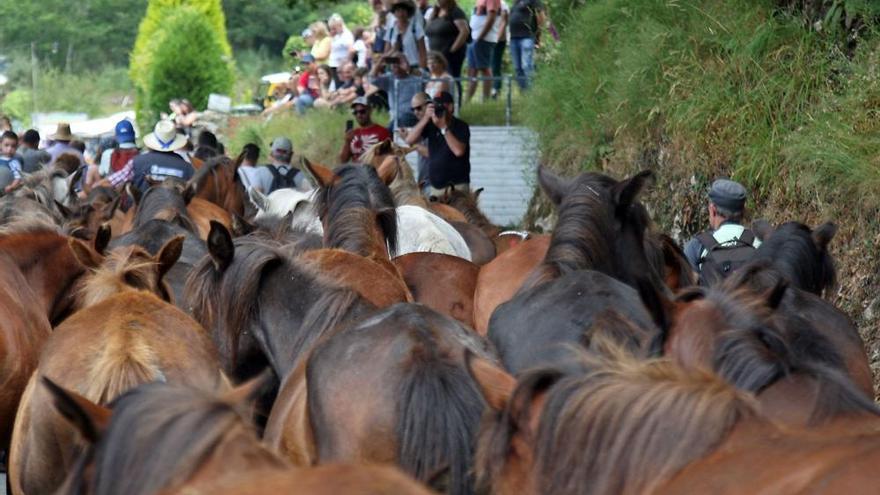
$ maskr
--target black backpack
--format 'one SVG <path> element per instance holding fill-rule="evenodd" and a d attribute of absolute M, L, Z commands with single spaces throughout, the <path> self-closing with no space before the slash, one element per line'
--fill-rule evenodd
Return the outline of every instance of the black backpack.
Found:
<path fill-rule="evenodd" d="M 269 192 L 284 188 L 296 188 L 296 183 L 295 178 L 298 171 L 292 168 L 290 168 L 287 174 L 282 174 L 275 165 L 268 165 L 267 167 L 273 176 L 273 178 Z"/>
<path fill-rule="evenodd" d="M 699 283 L 703 286 L 712 286 L 717 284 L 748 262 L 755 252 L 754 242 L 755 236 L 751 230 L 745 229 L 736 241 L 722 245 L 715 238 L 711 232 L 700 233 L 697 238 L 707 253 L 701 260 L 701 266 Z"/>

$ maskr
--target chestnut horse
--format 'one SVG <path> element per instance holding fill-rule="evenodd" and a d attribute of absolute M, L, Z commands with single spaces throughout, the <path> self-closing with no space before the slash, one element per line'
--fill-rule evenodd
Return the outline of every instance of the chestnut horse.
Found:
<path fill-rule="evenodd" d="M 141 383 L 159 380 L 183 383 L 209 390 L 225 387 L 226 382 L 221 372 L 215 349 L 207 333 L 197 323 L 163 299 L 169 293 L 161 278 L 179 256 L 183 240 L 180 236 L 169 242 L 155 258 L 138 247 L 125 247 L 105 259 L 80 241 L 72 238 L 71 245 L 81 262 L 93 270 L 84 280 L 78 295 L 85 307 L 75 313 L 55 329 L 43 348 L 38 365 L 23 395 L 16 420 L 10 452 L 9 477 L 14 494 L 54 493 L 71 467 L 78 446 L 75 433 L 49 406 L 51 396 L 36 382 L 40 376 L 47 376 L 97 403 L 107 404 L 124 391 Z"/>
<path fill-rule="evenodd" d="M 553 367 L 526 372 L 517 380 L 488 362 L 475 358 L 468 359 L 469 368 L 491 409 L 485 416 L 477 453 L 476 472 L 482 486 L 499 495 L 641 494 L 840 493 L 873 491 L 880 453 L 880 437 L 875 433 L 847 433 L 844 424 L 825 432 L 783 430 L 757 412 L 753 398 L 705 372 L 685 370 L 666 360 L 638 361 L 621 353 L 604 358 L 581 351 Z"/>
<path fill-rule="evenodd" d="M 397 249 L 397 215 L 393 199 L 383 180 L 372 167 L 346 165 L 332 171 L 320 165 L 305 161 L 305 165 L 320 186 L 316 196 L 316 207 L 324 226 L 324 249 L 308 251 L 301 255 L 300 259 L 321 273 L 354 290 L 374 305 L 382 307 L 399 302 L 412 301 L 412 297 L 396 268 L 390 261 Z"/>
<path fill-rule="evenodd" d="M 397 304 L 333 334 L 316 345 L 302 371 L 295 372 L 286 382 L 267 427 L 266 440 L 294 461 L 304 465 L 345 462 L 396 463 L 416 479 L 453 494 L 473 493 L 472 452 L 483 404 L 473 382 L 464 370 L 464 354 L 470 352 L 492 360 L 486 342 L 453 320 L 420 305 Z M 306 443 L 292 444 L 290 439 L 308 439 Z M 284 449 L 289 446 L 300 450 L 296 453 Z"/>
<path fill-rule="evenodd" d="M 223 155 L 219 155 L 208 160 L 199 166 L 189 183 L 196 191 L 195 198 L 202 199 L 221 207 L 230 215 L 244 216 L 244 206 L 246 193 L 238 175 L 236 162 Z"/>
<path fill-rule="evenodd" d="M 247 384 L 222 396 L 176 384 L 156 383 L 144 385 L 128 392 L 117 399 L 110 410 L 44 379 L 45 386 L 53 397 L 55 408 L 91 443 L 80 456 L 59 493 L 96 495 L 125 494 L 130 495 L 207 493 L 225 495 L 260 493 L 298 493 L 314 495 L 376 494 L 428 495 L 429 491 L 391 467 L 351 466 L 332 466 L 295 470 L 262 445 L 242 414 L 255 388 L 255 384 Z"/>
<path fill-rule="evenodd" d="M 453 318 L 470 328 L 474 328 L 473 313 L 473 297 L 479 269 L 475 264 L 461 258 L 444 254 L 415 252 L 407 254 L 391 260 L 399 270 L 415 302 L 421 303 L 445 315 Z"/>
<path fill-rule="evenodd" d="M 543 262 L 531 272 L 515 297 L 495 310 L 489 323 L 488 337 L 495 345 L 507 370 L 517 372 L 558 355 L 561 345 L 581 342 L 585 330 L 597 316 L 613 309 L 642 328 L 652 328 L 656 338 L 644 343 L 647 349 L 658 350 L 667 314 L 658 297 L 667 290 L 647 258 L 644 249 L 645 234 L 649 221 L 643 207 L 635 201 L 650 173 L 644 172 L 620 182 L 596 173 L 586 173 L 569 182 L 541 167 L 538 181 L 560 210 L 559 219 Z"/>

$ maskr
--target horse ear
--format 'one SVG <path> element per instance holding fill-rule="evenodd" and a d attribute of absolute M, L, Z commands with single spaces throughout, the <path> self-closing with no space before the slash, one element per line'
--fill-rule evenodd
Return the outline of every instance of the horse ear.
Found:
<path fill-rule="evenodd" d="M 765 219 L 757 219 L 751 223 L 751 229 L 762 242 L 766 242 L 774 232 L 773 226 Z"/>
<path fill-rule="evenodd" d="M 490 408 L 495 411 L 503 411 L 510 399 L 516 387 L 516 382 L 515 378 L 493 363 L 483 358 L 477 356 L 469 350 L 465 350 L 465 362 L 467 370 L 476 383 L 481 394 Z"/>
<path fill-rule="evenodd" d="M 256 230 L 256 226 L 252 224 L 236 213 L 232 213 L 232 233 L 237 237 L 247 235 L 251 233 Z"/>
<path fill-rule="evenodd" d="M 271 382 L 273 375 L 268 368 L 254 378 L 232 389 L 221 397 L 222 401 L 235 406 L 244 406 L 253 404 L 264 390 Z"/>
<path fill-rule="evenodd" d="M 71 237 L 68 242 L 70 247 L 73 252 L 76 259 L 85 267 L 91 269 L 97 268 L 103 262 L 103 257 L 81 240 Z"/>
<path fill-rule="evenodd" d="M 210 220 L 210 229 L 207 241 L 208 250 L 217 271 L 224 271 L 232 261 L 234 254 L 234 247 L 230 233 L 224 225 L 214 220 Z"/>
<path fill-rule="evenodd" d="M 115 213 L 121 202 L 122 195 L 117 195 L 113 201 L 108 204 L 104 206 L 102 218 L 105 220 L 111 220 L 115 214 Z"/>
<path fill-rule="evenodd" d="M 775 310 L 779 307 L 788 288 L 788 284 L 785 280 L 781 279 L 777 281 L 774 287 L 765 292 L 764 296 L 767 305 L 770 309 Z"/>
<path fill-rule="evenodd" d="M 195 156 L 190 156 L 190 160 L 192 165 L 195 170 L 199 170 L 203 167 L 205 162 L 201 159 Z"/>
<path fill-rule="evenodd" d="M 67 177 L 68 191 L 69 193 L 73 192 L 75 184 L 80 181 L 85 169 L 82 167 L 80 167 Z"/>
<path fill-rule="evenodd" d="M 827 251 L 828 246 L 835 235 L 838 228 L 833 222 L 827 222 L 813 230 L 812 234 L 813 240 L 817 247 L 821 251 Z"/>
<path fill-rule="evenodd" d="M 182 252 L 185 237 L 181 235 L 171 239 L 161 247 L 155 258 L 158 264 L 160 278 L 164 276 L 173 266 L 179 258 Z"/>
<path fill-rule="evenodd" d="M 182 196 L 185 204 L 188 205 L 196 195 L 198 186 L 195 182 L 189 181 L 191 182 L 187 182 L 182 192 Z"/>
<path fill-rule="evenodd" d="M 110 420 L 111 414 L 110 410 L 94 403 L 74 392 L 67 390 L 43 375 L 42 382 L 52 397 L 53 404 L 56 410 L 70 422 L 82 435 L 89 442 L 96 443 L 106 430 Z"/>
<path fill-rule="evenodd" d="M 267 196 L 258 190 L 254 188 L 249 188 L 248 194 L 250 201 L 260 210 L 264 212 L 268 210 L 269 205 L 269 201 Z"/>
<path fill-rule="evenodd" d="M 96 252 L 102 256 L 106 254 L 106 250 L 112 236 L 111 228 L 109 224 L 104 223 L 99 226 L 94 238 L 94 248 Z"/>
<path fill-rule="evenodd" d="M 644 170 L 630 178 L 619 183 L 613 188 L 613 198 L 618 211 L 622 208 L 627 208 L 634 203 L 640 192 L 649 181 L 653 179 L 653 172 L 649 170 Z"/>
<path fill-rule="evenodd" d="M 331 186 L 338 180 L 338 176 L 330 169 L 319 164 L 310 162 L 307 158 L 303 157 L 302 162 L 303 165 L 315 179 L 319 186 L 325 188 Z"/>
<path fill-rule="evenodd" d="M 71 210 L 65 206 L 60 202 L 56 200 L 53 200 L 56 207 L 62 215 L 64 218 L 68 219 L 73 217 L 73 214 Z"/>
<path fill-rule="evenodd" d="M 128 183 L 125 187 L 126 192 L 132 199 L 135 205 L 139 204 L 142 196 L 141 191 L 137 188 Z"/>
<path fill-rule="evenodd" d="M 478 200 L 478 199 L 480 195 L 484 190 L 484 189 L 482 186 L 474 191 L 474 196 L 473 194 L 474 200 Z"/>
<path fill-rule="evenodd" d="M 553 204 L 557 206 L 561 204 L 562 200 L 568 189 L 566 180 L 560 176 L 554 173 L 547 167 L 541 165 L 538 169 L 538 181 L 541 188 L 549 198 Z"/>
<path fill-rule="evenodd" d="M 398 167 L 396 159 L 393 158 L 382 161 L 384 162 L 378 167 L 377 172 L 380 179 L 384 184 L 389 185 L 394 181 L 398 174 Z"/>

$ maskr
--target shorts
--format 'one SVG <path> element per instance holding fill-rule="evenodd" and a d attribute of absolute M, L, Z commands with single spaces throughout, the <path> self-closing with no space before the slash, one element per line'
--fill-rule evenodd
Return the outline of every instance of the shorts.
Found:
<path fill-rule="evenodd" d="M 467 59 L 468 67 L 472 69 L 490 69 L 495 43 L 482 40 L 475 40 L 468 45 L 467 52 Z"/>

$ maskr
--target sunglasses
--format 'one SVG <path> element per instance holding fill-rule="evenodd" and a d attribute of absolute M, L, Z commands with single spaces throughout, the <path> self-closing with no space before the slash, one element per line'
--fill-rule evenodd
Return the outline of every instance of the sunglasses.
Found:
<path fill-rule="evenodd" d="M 421 111 L 424 109 L 425 105 L 418 105 L 420 106 L 412 107 L 411 106 L 411 111 L 415 113 L 416 112 Z"/>
<path fill-rule="evenodd" d="M 369 112 L 365 109 L 356 109 L 352 111 L 353 116 L 354 115 L 365 115 Z"/>

